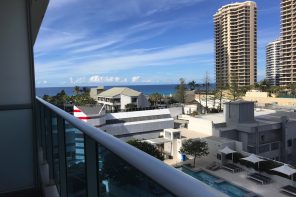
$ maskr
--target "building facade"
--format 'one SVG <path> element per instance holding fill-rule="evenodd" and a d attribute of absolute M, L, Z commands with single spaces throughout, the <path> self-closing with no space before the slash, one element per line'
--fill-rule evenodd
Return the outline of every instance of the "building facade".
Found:
<path fill-rule="evenodd" d="M 135 90 L 125 87 L 115 87 L 104 91 L 100 91 L 102 90 L 97 88 L 98 89 L 91 90 L 90 95 L 93 98 L 100 104 L 105 106 L 106 110 L 123 110 L 127 109 L 127 105 L 135 106 L 133 107 L 135 108 L 144 108 L 149 106 L 149 103 L 147 99 L 144 94 Z"/>
<path fill-rule="evenodd" d="M 281 48 L 282 53 L 281 74 L 280 85 L 285 86 L 296 82 L 296 60 L 295 62 L 296 54 L 296 41 L 295 43 L 296 35 L 296 27 L 294 24 L 296 20 L 293 16 L 296 10 L 295 4 L 296 0 L 282 0 L 281 3 L 281 35 L 282 39 Z"/>
<path fill-rule="evenodd" d="M 174 114 L 171 109 L 159 109 L 139 111 L 127 112 L 107 113 L 101 106 L 95 105 L 97 106 L 74 106 L 74 116 L 83 121 L 95 127 L 99 128 L 103 130 L 107 133 L 117 137 L 125 141 L 131 139 L 150 139 L 159 137 L 160 133 L 165 129 L 174 128 Z M 177 107 L 179 114 L 183 113 L 182 112 L 181 107 Z M 79 136 L 80 135 L 76 135 L 75 142 Z"/>
<path fill-rule="evenodd" d="M 257 8 L 255 2 L 247 1 L 246 2 L 229 4 L 222 7 L 218 11 L 214 16 L 215 30 L 216 68 L 216 81 L 217 87 L 225 87 L 226 85 L 235 83 L 241 86 L 253 85 L 257 80 Z"/>
<path fill-rule="evenodd" d="M 254 115 L 254 103 L 245 101 L 237 101 L 235 102 L 230 102 L 225 104 L 224 113 L 226 125 L 215 126 L 215 132 L 218 136 L 237 141 L 242 143 L 242 151 L 255 154 L 264 157 L 288 163 L 295 163 L 296 159 L 296 137 L 295 133 L 296 129 L 296 121 L 294 112 L 275 111 Z"/>
<path fill-rule="evenodd" d="M 280 84 L 280 72 L 281 66 L 280 68 L 281 58 L 281 41 L 279 40 L 275 40 L 277 41 L 270 42 L 266 47 L 266 79 L 269 81 L 270 85 L 276 86 Z"/>

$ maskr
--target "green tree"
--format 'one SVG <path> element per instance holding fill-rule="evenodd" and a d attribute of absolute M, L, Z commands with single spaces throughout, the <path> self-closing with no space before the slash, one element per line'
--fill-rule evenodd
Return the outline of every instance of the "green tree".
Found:
<path fill-rule="evenodd" d="M 265 92 L 269 92 L 271 86 L 270 85 L 269 81 L 266 79 L 263 80 L 259 83 L 259 87 L 260 91 Z"/>
<path fill-rule="evenodd" d="M 162 95 L 156 92 L 157 93 L 152 93 L 149 97 L 149 102 L 153 105 L 155 106 L 162 101 L 163 97 Z"/>
<path fill-rule="evenodd" d="M 213 102 L 213 109 L 216 109 L 216 100 L 220 98 L 217 96 L 219 96 L 217 92 L 219 91 L 216 90 L 212 92 L 213 94 L 210 98 Z"/>
<path fill-rule="evenodd" d="M 285 87 L 277 86 L 271 86 L 269 90 L 269 91 L 271 94 L 275 94 L 278 95 L 284 88 Z"/>
<path fill-rule="evenodd" d="M 195 165 L 196 158 L 200 158 L 209 154 L 208 149 L 208 147 L 207 142 L 200 139 L 188 139 L 190 140 L 186 140 L 182 145 L 182 146 L 179 151 L 181 153 L 185 153 L 183 154 L 189 155 L 194 157 L 194 167 Z"/>
<path fill-rule="evenodd" d="M 72 103 L 76 105 L 80 105 L 95 104 L 97 103 L 93 98 L 92 99 L 88 93 L 76 94 L 72 96 L 68 96 L 63 89 L 62 91 L 57 94 L 58 95 L 52 96 L 44 95 L 43 98 L 45 100 L 63 109 L 65 103 Z M 77 89 L 78 91 L 78 88 Z"/>
<path fill-rule="evenodd" d="M 295 98 L 296 94 L 296 83 L 290 83 L 287 87 L 290 91 L 291 95 L 293 95 Z"/>
<path fill-rule="evenodd" d="M 84 87 L 83 86 L 82 91 L 84 94 L 89 94 L 90 92 L 90 88 Z"/>
<path fill-rule="evenodd" d="M 232 98 L 230 99 L 234 101 L 235 101 L 239 99 L 242 95 L 243 97 L 243 92 L 239 86 L 238 82 L 238 78 L 236 74 L 233 74 L 231 77 L 231 81 L 230 85 L 227 85 L 227 89 L 228 89 Z"/>
<path fill-rule="evenodd" d="M 176 87 L 176 92 L 175 96 L 177 101 L 180 103 L 185 103 L 185 99 L 186 95 L 185 93 L 186 89 L 185 80 L 182 78 L 179 79 L 180 84 Z"/>
<path fill-rule="evenodd" d="M 156 147 L 151 144 L 147 142 L 142 142 L 138 140 L 129 140 L 127 143 L 135 147 L 152 156 L 158 159 L 163 161 L 164 160 L 164 156 L 162 152 L 157 149 L 157 147 Z"/>
<path fill-rule="evenodd" d="M 80 92 L 80 87 L 79 86 L 75 86 L 74 89 L 74 95 L 78 95 Z"/>
<path fill-rule="evenodd" d="M 188 83 L 189 90 L 190 89 L 191 90 L 195 90 L 196 89 L 196 85 L 197 85 L 195 81 L 194 80 Z"/>
<path fill-rule="evenodd" d="M 218 112 L 221 112 L 222 110 L 222 101 L 224 97 L 224 92 L 226 88 L 226 87 L 221 86 L 217 89 L 216 89 L 215 93 L 215 97 L 219 100 Z"/>
<path fill-rule="evenodd" d="M 232 83 L 229 88 L 229 91 L 232 98 L 232 101 L 235 101 L 239 99 L 243 94 L 243 93 L 239 87 L 237 83 Z"/>

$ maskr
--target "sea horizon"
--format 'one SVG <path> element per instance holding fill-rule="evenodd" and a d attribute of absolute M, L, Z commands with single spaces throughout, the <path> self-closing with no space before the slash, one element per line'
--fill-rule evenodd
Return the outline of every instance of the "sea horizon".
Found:
<path fill-rule="evenodd" d="M 141 92 L 146 95 L 149 95 L 153 93 L 158 93 L 162 95 L 169 96 L 173 96 L 176 92 L 176 88 L 178 84 L 162 84 L 154 85 L 148 84 L 150 85 L 106 85 L 104 86 L 105 90 L 107 90 L 114 87 L 127 87 L 135 90 Z M 36 95 L 40 97 L 42 97 L 45 95 L 53 96 L 63 90 L 67 93 L 66 94 L 70 96 L 73 95 L 75 86 L 66 86 L 64 87 L 36 87 Z M 99 86 L 78 86 L 81 88 L 85 87 L 88 88 L 94 88 Z M 213 89 L 215 86 L 215 84 L 210 84 L 210 89 Z"/>

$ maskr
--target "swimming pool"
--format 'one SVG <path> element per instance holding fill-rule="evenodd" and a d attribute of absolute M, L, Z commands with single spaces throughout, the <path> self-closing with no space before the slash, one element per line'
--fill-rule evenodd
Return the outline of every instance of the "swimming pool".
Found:
<path fill-rule="evenodd" d="M 244 197 L 247 193 L 251 193 L 250 192 L 234 185 L 226 181 L 220 179 L 220 178 L 210 174 L 203 170 L 195 172 L 190 170 L 183 167 L 179 168 L 178 169 L 191 176 L 197 179 L 214 188 L 226 194 L 231 197 Z"/>

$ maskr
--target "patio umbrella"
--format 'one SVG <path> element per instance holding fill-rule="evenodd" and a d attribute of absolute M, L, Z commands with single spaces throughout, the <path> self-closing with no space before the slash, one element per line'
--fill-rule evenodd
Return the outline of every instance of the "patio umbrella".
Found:
<path fill-rule="evenodd" d="M 265 161 L 265 160 L 260 158 L 253 154 L 249 155 L 248 157 L 242 158 L 241 159 L 241 160 L 245 160 L 255 164 L 256 163 L 258 163 L 258 169 L 259 169 L 259 165 L 261 164 L 259 164 L 261 161 Z"/>
<path fill-rule="evenodd" d="M 233 160 L 233 153 L 238 152 L 231 149 L 227 146 L 226 146 L 222 149 L 218 151 L 226 155 L 228 154 L 232 154 L 232 162 Z"/>
<path fill-rule="evenodd" d="M 296 172 L 296 169 L 290 167 L 289 165 L 285 164 L 281 166 L 276 168 L 270 169 L 273 171 L 279 172 L 286 175 L 291 176 L 291 177 L 293 181 L 293 176 Z"/>

